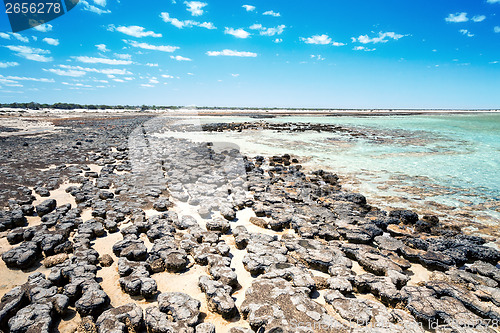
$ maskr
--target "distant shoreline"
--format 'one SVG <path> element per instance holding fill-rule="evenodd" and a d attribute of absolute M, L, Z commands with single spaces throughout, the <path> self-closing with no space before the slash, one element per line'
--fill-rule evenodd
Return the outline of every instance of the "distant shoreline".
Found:
<path fill-rule="evenodd" d="M 149 109 L 145 110 L 137 109 L 103 109 L 99 110 L 91 109 L 48 109 L 34 110 L 11 108 L 0 108 L 0 116 L 21 115 L 33 115 L 37 116 L 48 115 L 60 115 L 64 114 L 68 115 L 87 114 L 121 114 L 119 115 L 128 114 L 159 114 L 171 116 L 234 116 L 260 118 L 271 118 L 279 116 L 329 116 L 333 117 L 346 116 L 401 116 L 424 115 L 439 115 L 500 113 L 500 109 L 474 110 L 438 109 L 250 109 L 222 108 L 218 109 L 204 108 L 195 109 L 191 108 L 169 109 Z"/>

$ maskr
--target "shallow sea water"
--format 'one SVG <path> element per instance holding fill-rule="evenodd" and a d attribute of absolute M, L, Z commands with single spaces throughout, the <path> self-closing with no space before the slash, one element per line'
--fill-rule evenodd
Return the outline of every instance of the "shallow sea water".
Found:
<path fill-rule="evenodd" d="M 425 212 L 442 212 L 441 216 L 455 215 L 495 227 L 500 221 L 500 114 L 468 114 L 393 116 L 297 116 L 257 119 L 242 117 L 203 117 L 197 122 L 206 123 L 240 122 L 303 123 L 334 124 L 348 129 L 352 133 L 363 135 L 352 135 L 341 132 L 284 132 L 256 130 L 240 132 L 194 133 L 178 133 L 173 136 L 194 138 L 198 141 L 231 142 L 238 145 L 243 153 L 248 155 L 263 154 L 267 155 L 288 153 L 306 158 L 308 167 L 329 169 L 339 174 L 349 188 L 361 192 L 374 202 L 385 207 L 409 207 Z"/>

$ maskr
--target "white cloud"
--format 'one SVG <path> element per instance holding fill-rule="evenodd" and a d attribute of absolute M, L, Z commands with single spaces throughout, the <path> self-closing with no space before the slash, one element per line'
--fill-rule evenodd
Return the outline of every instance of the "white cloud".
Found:
<path fill-rule="evenodd" d="M 29 42 L 29 38 L 27 37 L 25 37 L 17 33 L 11 33 L 16 39 L 22 42 L 27 43 Z"/>
<path fill-rule="evenodd" d="M 154 31 L 145 31 L 145 28 L 140 26 L 122 26 L 116 27 L 112 24 L 108 26 L 108 31 L 117 31 L 130 36 L 138 38 L 147 37 L 153 37 L 157 38 L 162 37 L 162 34 L 153 32 Z"/>
<path fill-rule="evenodd" d="M 96 4 L 103 7 L 106 6 L 106 0 L 93 0 L 95 4 Z"/>
<path fill-rule="evenodd" d="M 500 3 L 500 0 L 487 0 L 487 2 L 492 4 L 495 3 Z"/>
<path fill-rule="evenodd" d="M 239 74 L 231 74 L 232 77 L 238 77 L 241 75 Z"/>
<path fill-rule="evenodd" d="M 183 57 L 178 55 L 176 56 L 170 56 L 171 59 L 173 59 L 177 61 L 192 61 L 192 59 L 185 57 Z"/>
<path fill-rule="evenodd" d="M 257 55 L 256 53 L 250 52 L 244 52 L 236 51 L 228 49 L 226 49 L 222 51 L 208 51 L 206 54 L 209 56 L 228 56 L 247 57 L 256 57 Z"/>
<path fill-rule="evenodd" d="M 486 16 L 484 15 L 475 15 L 472 19 L 473 22 L 481 22 L 485 20 L 486 18 Z"/>
<path fill-rule="evenodd" d="M 132 61 L 128 60 L 120 60 L 116 59 L 100 58 L 84 56 L 78 56 L 73 58 L 77 61 L 85 63 L 99 63 L 111 65 L 128 65 L 132 63 Z"/>
<path fill-rule="evenodd" d="M 243 29 L 239 28 L 240 29 L 235 29 L 226 27 L 224 32 L 225 34 L 229 34 L 235 36 L 235 37 L 244 39 L 250 36 L 250 33 L 249 33 Z"/>
<path fill-rule="evenodd" d="M 71 70 L 53 69 L 43 69 L 43 70 L 60 76 L 79 77 L 86 75 L 86 71 L 76 70 L 69 69 Z"/>
<path fill-rule="evenodd" d="M 261 24 L 254 24 L 248 28 L 255 30 L 259 30 L 260 35 L 266 36 L 270 36 L 281 35 L 286 27 L 285 25 L 280 25 L 276 27 L 267 28 L 262 26 Z"/>
<path fill-rule="evenodd" d="M 167 78 L 175 78 L 173 76 L 169 75 L 161 75 L 162 77 Z"/>
<path fill-rule="evenodd" d="M 161 12 L 160 16 L 164 22 L 169 23 L 170 23 L 180 29 L 185 28 L 183 27 L 189 28 L 195 26 L 202 27 L 208 29 L 216 29 L 216 27 L 210 22 L 205 22 L 201 23 L 196 21 L 190 20 L 186 20 L 182 21 L 175 18 L 170 17 L 170 14 L 166 12 Z"/>
<path fill-rule="evenodd" d="M 185 1 L 184 4 L 186 4 L 187 8 L 188 11 L 192 13 L 190 14 L 193 16 L 201 16 L 203 13 L 204 12 L 202 8 L 208 5 L 205 3 L 198 1 Z"/>
<path fill-rule="evenodd" d="M 10 40 L 12 36 L 18 40 L 23 42 L 25 43 L 29 42 L 29 38 L 23 36 L 17 33 L 8 32 L 10 33 L 8 33 L 0 32 L 0 38 L 6 39 Z"/>
<path fill-rule="evenodd" d="M 246 9 L 244 10 L 251 12 L 249 11 L 253 11 L 257 8 L 255 6 L 247 5 L 246 5 L 241 6 Z"/>
<path fill-rule="evenodd" d="M 475 35 L 471 33 L 471 32 L 466 29 L 462 29 L 460 30 L 459 31 L 459 32 L 468 37 L 472 37 Z"/>
<path fill-rule="evenodd" d="M 120 59 L 127 60 L 131 60 L 132 56 L 129 54 L 124 54 L 114 53 L 114 56 Z"/>
<path fill-rule="evenodd" d="M 352 49 L 358 51 L 374 51 L 377 49 L 373 48 L 367 48 L 363 46 L 356 46 Z"/>
<path fill-rule="evenodd" d="M 87 1 L 83 0 L 78 1 L 83 4 L 82 10 L 89 11 L 95 13 L 99 15 L 103 14 L 112 13 L 110 12 L 112 11 L 108 10 L 101 9 L 93 5 L 90 5 Z"/>
<path fill-rule="evenodd" d="M 467 22 L 469 19 L 466 12 L 460 12 L 462 13 L 451 14 L 447 15 L 449 16 L 445 18 L 445 21 L 455 23 Z"/>
<path fill-rule="evenodd" d="M 173 52 L 178 49 L 180 48 L 176 46 L 160 45 L 154 45 L 146 43 L 139 43 L 135 41 L 127 40 L 123 41 L 133 47 L 145 49 L 150 50 L 155 50 L 165 52 Z"/>
<path fill-rule="evenodd" d="M 35 27 L 34 28 L 34 29 L 40 32 L 47 32 L 52 30 L 53 26 L 50 24 L 47 23 L 39 25 Z"/>
<path fill-rule="evenodd" d="M 267 15 L 277 17 L 281 16 L 279 12 L 275 12 L 271 10 L 264 12 L 263 15 Z"/>
<path fill-rule="evenodd" d="M 59 67 L 64 69 L 81 71 L 97 73 L 104 74 L 111 78 L 115 75 L 129 75 L 133 74 L 131 73 L 125 69 L 104 69 L 88 68 L 79 66 L 59 65 Z"/>
<path fill-rule="evenodd" d="M 53 60 L 53 59 L 54 58 L 45 56 L 44 54 L 50 54 L 50 51 L 37 48 L 33 48 L 26 46 L 20 46 L 9 45 L 5 47 L 14 52 L 16 52 L 16 55 L 24 58 L 29 60 L 41 62 L 49 62 Z"/>
<path fill-rule="evenodd" d="M 149 67 L 157 67 L 160 66 L 156 63 L 146 63 L 145 65 Z"/>
<path fill-rule="evenodd" d="M 4 68 L 17 66 L 20 64 L 16 62 L 0 62 L 0 68 Z"/>
<path fill-rule="evenodd" d="M 4 78 L 8 80 L 21 81 L 31 81 L 38 82 L 51 83 L 55 82 L 53 79 L 41 78 L 26 77 L 12 76 L 2 77 L 4 76 L 0 75 L 0 78 Z"/>
<path fill-rule="evenodd" d="M 154 85 L 150 84 L 141 84 L 142 87 L 156 87 Z"/>
<path fill-rule="evenodd" d="M 96 44 L 95 46 L 98 50 L 102 52 L 106 52 L 110 50 L 106 48 L 108 47 L 104 44 Z"/>
<path fill-rule="evenodd" d="M 279 38 L 277 38 L 272 41 L 275 43 L 281 43 L 283 40 Z"/>
<path fill-rule="evenodd" d="M 496 33 L 500 33 L 500 26 L 495 26 L 494 29 L 495 34 Z"/>
<path fill-rule="evenodd" d="M 44 38 L 43 41 L 48 44 L 51 45 L 55 46 L 59 45 L 59 41 L 58 39 L 50 38 Z"/>
<path fill-rule="evenodd" d="M 384 43 L 388 42 L 388 39 L 392 39 L 397 40 L 406 36 L 406 35 L 397 34 L 393 32 L 379 32 L 378 37 L 375 37 L 371 38 L 367 35 L 362 35 L 357 38 L 352 37 L 354 43 L 357 39 L 357 41 L 363 44 L 374 43 Z"/>
<path fill-rule="evenodd" d="M 333 42 L 332 45 L 335 46 L 342 46 L 347 45 L 345 43 L 337 42 Z"/>
<path fill-rule="evenodd" d="M 216 29 L 216 27 L 212 24 L 214 23 L 208 22 L 204 22 L 202 23 L 201 23 L 197 26 L 201 27 L 212 30 L 212 29 Z"/>
<path fill-rule="evenodd" d="M 314 44 L 325 45 L 330 44 L 332 43 L 332 39 L 326 34 L 321 34 L 323 35 L 314 35 L 311 37 L 305 38 L 301 37 L 300 40 L 305 42 L 307 44 Z"/>
<path fill-rule="evenodd" d="M 314 59 L 321 61 L 326 59 L 320 55 L 311 55 L 309 56 L 313 59 Z"/>

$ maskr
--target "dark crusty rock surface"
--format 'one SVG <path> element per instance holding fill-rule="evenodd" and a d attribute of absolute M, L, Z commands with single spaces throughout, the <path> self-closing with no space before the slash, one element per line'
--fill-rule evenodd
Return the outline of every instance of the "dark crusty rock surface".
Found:
<path fill-rule="evenodd" d="M 299 163 L 301 158 L 287 154 L 272 156 L 243 156 L 235 146 L 218 143 L 199 143 L 170 136 L 168 131 L 251 131 L 256 129 L 291 132 L 322 131 L 353 137 L 364 135 L 354 129 L 330 125 L 257 122 L 202 125 L 174 124 L 172 119 L 149 114 L 125 115 L 78 115 L 65 118 L 44 116 L 55 125 L 57 132 L 23 137 L 0 136 L 0 242 L 2 258 L 0 276 L 0 332 L 141 332 L 230 333 L 269 332 L 423 332 L 430 328 L 437 332 L 492 332 L 500 316 L 500 253 L 486 236 L 464 234 L 457 225 L 448 225 L 436 216 L 399 208 L 385 211 L 373 206 L 363 195 L 345 190 L 337 174 L 324 170 L 310 170 Z"/>

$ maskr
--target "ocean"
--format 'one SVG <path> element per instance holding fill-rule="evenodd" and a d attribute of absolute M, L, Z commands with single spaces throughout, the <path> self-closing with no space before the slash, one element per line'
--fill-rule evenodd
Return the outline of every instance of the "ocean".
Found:
<path fill-rule="evenodd" d="M 420 213 L 435 213 L 446 219 L 463 219 L 493 226 L 500 222 L 500 113 L 475 113 L 471 114 L 443 114 L 364 116 L 287 116 L 263 119 L 235 116 L 190 118 L 187 122 L 199 121 L 203 123 L 250 122 L 327 124 L 340 126 L 349 131 L 327 132 L 306 131 L 295 132 L 264 130 L 249 130 L 241 132 L 187 133 L 174 135 L 204 141 L 231 142 L 239 146 L 242 153 L 252 155 L 260 154 L 269 155 L 289 153 L 300 157 L 306 167 L 327 169 L 338 174 L 347 188 L 364 194 L 370 202 L 385 208 L 414 208 Z"/>

